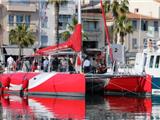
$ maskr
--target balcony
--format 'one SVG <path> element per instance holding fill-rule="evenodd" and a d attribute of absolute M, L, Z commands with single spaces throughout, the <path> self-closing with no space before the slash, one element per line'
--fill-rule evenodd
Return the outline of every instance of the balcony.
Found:
<path fill-rule="evenodd" d="M 32 3 L 27 3 L 23 4 L 19 3 L 9 3 L 6 5 L 7 11 L 12 11 L 25 12 L 36 12 L 36 4 Z"/>
<path fill-rule="evenodd" d="M 32 22 L 29 26 L 29 30 L 33 30 L 31 31 L 35 33 L 36 31 L 37 33 L 37 25 L 36 24 L 32 24 Z M 9 24 L 8 23 L 6 30 L 7 31 L 9 32 L 11 29 L 15 29 L 16 28 L 16 24 L 11 24 L 13 25 Z"/>

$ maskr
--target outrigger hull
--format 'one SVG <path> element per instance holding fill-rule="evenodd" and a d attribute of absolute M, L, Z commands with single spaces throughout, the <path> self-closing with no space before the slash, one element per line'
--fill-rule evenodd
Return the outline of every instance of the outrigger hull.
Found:
<path fill-rule="evenodd" d="M 151 76 L 147 75 L 119 75 L 113 74 L 101 75 L 99 74 L 95 75 L 91 75 L 91 74 L 86 76 L 87 80 L 86 90 L 92 92 L 100 92 L 105 94 L 114 95 L 142 95 L 146 96 L 147 95 L 151 95 L 151 90 L 152 92 L 151 85 Z"/>
<path fill-rule="evenodd" d="M 3 74 L 0 76 L 0 80 L 2 85 L 1 90 L 2 88 L 2 92 L 14 93 L 20 93 L 22 96 L 25 92 L 26 94 L 39 95 L 51 95 L 70 96 L 76 96 L 78 97 L 85 96 L 85 78 L 83 74 L 77 74 L 61 73 L 53 72 L 49 73 L 41 72 L 43 73 L 27 72 L 16 72 L 18 73 Z"/>
<path fill-rule="evenodd" d="M 147 75 L 142 76 L 140 75 L 121 75 L 123 76 L 115 77 L 111 78 L 107 85 L 106 84 L 105 89 L 108 93 L 113 92 L 115 92 L 124 94 L 141 95 L 145 95 L 143 96 L 150 95 L 151 95 L 152 88 L 151 87 L 151 76 Z"/>

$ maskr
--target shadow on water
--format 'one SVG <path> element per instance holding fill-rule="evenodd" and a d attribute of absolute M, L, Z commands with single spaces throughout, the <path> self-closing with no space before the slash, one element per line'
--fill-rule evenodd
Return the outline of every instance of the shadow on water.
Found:
<path fill-rule="evenodd" d="M 62 119 L 69 120 L 80 120 L 84 119 L 89 120 L 148 120 L 153 119 L 157 120 L 160 119 L 160 112 L 159 114 L 160 108 L 160 97 L 144 98 L 131 97 L 117 96 L 110 96 L 90 95 L 92 96 L 87 95 L 85 99 L 74 99 L 51 97 L 43 97 L 33 96 L 21 98 L 21 97 L 13 95 L 3 95 L 5 96 L 1 96 L 0 103 L 1 104 L 0 109 L 0 119 L 13 120 L 21 119 L 26 120 L 64 120 Z"/>

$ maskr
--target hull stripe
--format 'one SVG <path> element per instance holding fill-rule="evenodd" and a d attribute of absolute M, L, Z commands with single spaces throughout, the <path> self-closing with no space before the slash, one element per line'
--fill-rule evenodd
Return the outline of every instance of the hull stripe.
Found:
<path fill-rule="evenodd" d="M 36 87 L 45 82 L 58 73 L 54 72 L 51 72 L 53 73 L 43 73 L 39 74 L 31 79 L 29 80 L 29 84 L 28 89 L 32 89 L 32 88 Z"/>

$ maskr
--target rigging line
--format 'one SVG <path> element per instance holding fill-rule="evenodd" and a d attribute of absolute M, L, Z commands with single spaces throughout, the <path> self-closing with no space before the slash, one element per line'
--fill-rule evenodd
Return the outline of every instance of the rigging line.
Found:
<path fill-rule="evenodd" d="M 136 92 L 132 92 L 131 90 L 124 88 L 118 85 L 111 82 L 110 83 L 110 84 L 114 85 L 122 89 L 122 90 L 126 90 L 129 91 L 129 92 L 134 94 L 137 95 L 137 93 Z"/>

